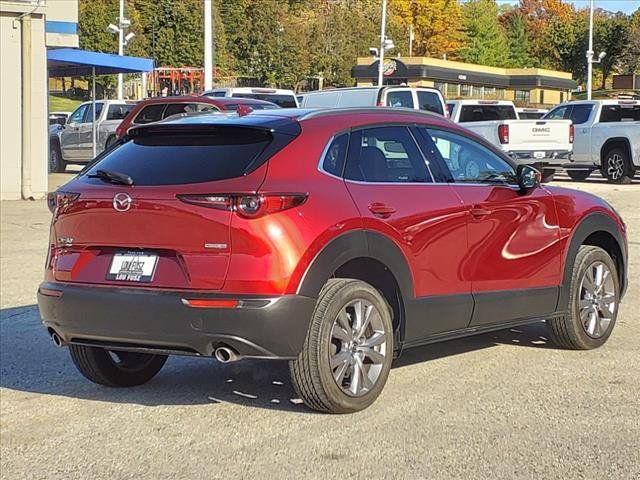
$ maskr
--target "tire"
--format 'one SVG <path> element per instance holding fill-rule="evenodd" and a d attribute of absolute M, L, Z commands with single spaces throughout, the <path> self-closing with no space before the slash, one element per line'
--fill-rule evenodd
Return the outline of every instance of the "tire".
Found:
<path fill-rule="evenodd" d="M 83 376 L 95 383 L 111 387 L 129 387 L 143 384 L 147 382 L 157 374 L 167 360 L 167 356 L 141 353 L 108 351 L 102 348 L 78 345 L 72 345 L 68 347 L 74 364 Z"/>
<path fill-rule="evenodd" d="M 112 135 L 108 137 L 105 143 L 105 150 L 107 150 L 113 146 L 117 141 L 117 139 L 115 135 Z"/>
<path fill-rule="evenodd" d="M 585 180 L 591 175 L 592 171 L 590 170 L 567 170 L 567 173 L 569 177 L 573 180 L 581 181 Z"/>
<path fill-rule="evenodd" d="M 619 148 L 613 148 L 604 155 L 602 159 L 602 171 L 603 175 L 610 183 L 625 184 L 630 183 L 634 175 L 634 171 L 629 158 L 628 153 L 625 149 Z"/>
<path fill-rule="evenodd" d="M 67 164 L 63 158 L 59 145 L 55 143 L 50 144 L 49 161 L 49 172 L 54 173 L 65 173 Z"/>
<path fill-rule="evenodd" d="M 544 169 L 542 175 L 541 183 L 549 183 L 553 181 L 554 180 L 555 172 L 554 170 Z"/>
<path fill-rule="evenodd" d="M 297 359 L 290 362 L 290 374 L 295 391 L 308 407 L 319 411 L 333 413 L 350 413 L 365 409 L 375 401 L 385 385 L 391 366 L 393 354 L 393 332 L 391 308 L 378 291 L 366 282 L 350 279 L 331 279 L 325 285 L 319 295 L 303 348 Z M 354 333 L 359 324 L 357 319 L 364 317 L 370 320 L 365 323 L 363 336 Z M 332 368 L 331 357 L 336 363 Z M 358 343 L 352 341 L 359 336 Z M 358 318 L 357 310 L 361 312 Z M 370 348 L 365 345 L 368 341 Z"/>
<path fill-rule="evenodd" d="M 620 298 L 619 280 L 616 265 L 607 252 L 598 247 L 583 245 L 579 250 L 574 263 L 570 285 L 569 303 L 566 308 L 567 314 L 561 317 L 553 319 L 547 321 L 550 337 L 557 345 L 563 348 L 581 350 L 587 350 L 599 347 L 605 343 L 611 334 L 616 322 Z M 591 299 L 588 275 L 595 279 L 592 285 L 597 285 L 598 281 L 597 270 L 603 266 L 601 293 L 595 299 Z M 608 274 L 603 273 L 608 269 Z"/>

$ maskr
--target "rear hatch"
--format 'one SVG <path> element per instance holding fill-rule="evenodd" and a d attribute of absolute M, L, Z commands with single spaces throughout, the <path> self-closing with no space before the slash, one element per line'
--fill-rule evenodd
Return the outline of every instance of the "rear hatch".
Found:
<path fill-rule="evenodd" d="M 573 148 L 570 138 L 571 120 L 515 120 L 513 121 L 504 121 L 509 125 L 508 132 L 508 145 L 510 150 L 519 151 L 569 151 Z"/>
<path fill-rule="evenodd" d="M 165 123 L 131 130 L 132 139 L 106 154 L 60 190 L 52 228 L 54 250 L 51 263 L 55 279 L 59 281 L 109 285 L 216 290 L 223 287 L 232 246 L 230 230 L 232 210 L 230 200 L 232 194 L 252 193 L 258 190 L 265 177 L 267 159 L 295 137 L 290 131 L 284 133 L 265 125 L 202 125 Z"/>

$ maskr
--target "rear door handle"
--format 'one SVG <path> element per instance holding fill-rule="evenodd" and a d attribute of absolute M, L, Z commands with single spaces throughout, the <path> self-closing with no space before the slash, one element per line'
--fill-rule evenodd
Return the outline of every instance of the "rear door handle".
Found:
<path fill-rule="evenodd" d="M 375 202 L 370 204 L 368 208 L 373 214 L 382 218 L 387 218 L 397 211 L 396 209 L 379 202 Z"/>
<path fill-rule="evenodd" d="M 478 205 L 474 205 L 470 210 L 471 215 L 476 219 L 481 219 L 491 214 L 493 212 L 490 210 L 482 207 Z"/>

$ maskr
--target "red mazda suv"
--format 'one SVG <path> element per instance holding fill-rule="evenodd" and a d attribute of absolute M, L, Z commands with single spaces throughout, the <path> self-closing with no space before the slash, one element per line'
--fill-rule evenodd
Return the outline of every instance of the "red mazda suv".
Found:
<path fill-rule="evenodd" d="M 45 278 L 37 293 L 41 316 L 56 346 L 69 346 L 72 361 L 88 380 L 113 387 L 143 384 L 159 372 L 168 355 L 208 356 L 225 363 L 245 358 L 288 359 L 293 387 L 310 408 L 328 412 L 354 412 L 369 406 L 383 390 L 393 360 L 404 348 L 545 320 L 553 340 L 562 348 L 589 349 L 601 346 L 611 334 L 627 282 L 627 243 L 624 222 L 606 201 L 586 193 L 539 184 L 540 174 L 530 166 L 519 165 L 481 138 L 438 115 L 402 109 L 368 108 L 356 109 L 263 111 L 231 116 L 204 114 L 133 127 L 117 147 L 105 152 L 49 198 L 53 214 Z"/>

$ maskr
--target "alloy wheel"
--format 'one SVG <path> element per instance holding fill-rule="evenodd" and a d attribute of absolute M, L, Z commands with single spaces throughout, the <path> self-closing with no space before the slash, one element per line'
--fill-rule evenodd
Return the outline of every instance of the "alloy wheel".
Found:
<path fill-rule="evenodd" d="M 624 172 L 624 160 L 621 155 L 615 153 L 607 158 L 607 175 L 614 181 L 619 179 L 623 176 Z"/>
<path fill-rule="evenodd" d="M 606 333 L 616 310 L 617 302 L 617 298 L 613 276 L 609 268 L 602 262 L 597 261 L 590 265 L 586 270 L 584 274 L 580 285 L 579 304 L 579 310 L 580 320 L 586 334 L 593 338 L 600 338 Z"/>
<path fill-rule="evenodd" d="M 329 353 L 329 362 L 333 378 L 337 384 L 345 394 L 356 397 L 363 396 L 373 388 L 381 373 L 387 352 L 386 343 L 387 334 L 379 311 L 370 301 L 363 299 L 355 299 L 346 304 L 340 311 L 333 323 L 331 333 Z"/>

